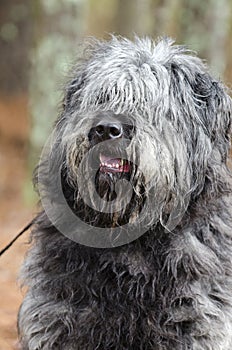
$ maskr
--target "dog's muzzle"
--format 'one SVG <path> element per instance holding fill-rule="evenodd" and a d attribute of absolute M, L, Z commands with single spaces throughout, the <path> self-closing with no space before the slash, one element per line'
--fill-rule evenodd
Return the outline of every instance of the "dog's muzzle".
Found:
<path fill-rule="evenodd" d="M 130 141 L 133 135 L 134 131 L 133 125 L 123 124 L 116 116 L 108 115 L 102 115 L 97 117 L 97 121 L 93 125 L 89 132 L 88 137 L 91 147 L 101 143 L 104 145 L 104 141 L 110 141 L 106 143 L 108 147 L 102 147 L 102 150 L 99 155 L 99 169 L 101 173 L 115 174 L 118 173 L 130 173 L 131 167 L 131 163 L 127 160 L 122 158 L 121 156 L 115 157 L 116 150 L 121 147 L 121 143 L 123 140 Z M 120 149 L 120 155 L 122 150 Z"/>

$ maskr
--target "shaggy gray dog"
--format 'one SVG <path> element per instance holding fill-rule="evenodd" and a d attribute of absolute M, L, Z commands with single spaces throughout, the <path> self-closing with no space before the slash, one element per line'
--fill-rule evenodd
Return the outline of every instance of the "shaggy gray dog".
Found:
<path fill-rule="evenodd" d="M 113 37 L 107 42 L 92 41 L 73 71 L 71 82 L 67 86 L 62 112 L 56 123 L 51 141 L 43 154 L 35 178 L 41 197 L 43 210 L 38 214 L 32 234 L 33 244 L 24 263 L 24 278 L 28 289 L 19 313 L 19 332 L 23 350 L 140 350 L 232 350 L 232 253 L 231 176 L 226 164 L 230 142 L 232 102 L 224 87 L 211 77 L 202 61 L 167 38 L 157 41 L 135 38 L 135 42 Z"/>

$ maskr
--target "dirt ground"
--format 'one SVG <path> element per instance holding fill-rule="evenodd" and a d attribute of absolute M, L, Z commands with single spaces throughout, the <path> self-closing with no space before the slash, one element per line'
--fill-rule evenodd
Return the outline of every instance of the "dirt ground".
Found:
<path fill-rule="evenodd" d="M 30 206 L 26 206 L 23 197 L 23 185 L 25 184 L 26 172 L 26 159 L 27 151 L 25 145 L 28 132 L 27 103 L 25 96 L 19 96 L 12 99 L 4 99 L 0 98 L 0 249 L 2 249 L 27 223 L 32 217 L 35 210 L 35 205 Z M 20 284 L 18 280 L 18 276 L 23 257 L 28 247 L 28 233 L 22 236 L 13 246 L 0 257 L 0 350 L 14 350 L 18 349 L 17 342 L 17 313 L 24 291 L 20 289 Z"/>

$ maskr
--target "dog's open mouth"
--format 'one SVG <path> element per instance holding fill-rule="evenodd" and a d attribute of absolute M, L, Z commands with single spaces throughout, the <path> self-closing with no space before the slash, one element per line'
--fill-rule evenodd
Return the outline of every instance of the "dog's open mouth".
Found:
<path fill-rule="evenodd" d="M 100 172 L 105 173 L 129 173 L 131 168 L 130 162 L 127 161 L 127 160 L 120 158 L 114 158 L 100 154 Z"/>

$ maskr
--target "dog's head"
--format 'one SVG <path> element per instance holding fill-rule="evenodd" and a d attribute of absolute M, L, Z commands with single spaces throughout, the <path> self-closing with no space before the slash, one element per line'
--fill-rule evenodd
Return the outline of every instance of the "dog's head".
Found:
<path fill-rule="evenodd" d="M 73 72 L 73 79 L 67 86 L 62 116 L 57 121 L 49 159 L 53 165 L 50 172 L 57 171 L 55 164 L 60 164 L 63 191 L 71 209 L 92 226 L 101 227 L 111 227 L 141 223 L 146 217 L 146 224 L 159 221 L 169 229 L 173 229 L 178 223 L 191 202 L 204 193 L 217 193 L 222 186 L 222 178 L 225 174 L 231 126 L 231 100 L 223 86 L 211 77 L 202 61 L 198 58 L 189 54 L 184 47 L 175 46 L 170 39 L 163 39 L 155 43 L 149 39 L 135 39 L 134 43 L 126 39 L 113 37 L 109 42 L 93 41 L 84 52 L 84 58 L 78 62 Z M 57 183 L 53 181 L 53 193 Z"/>

